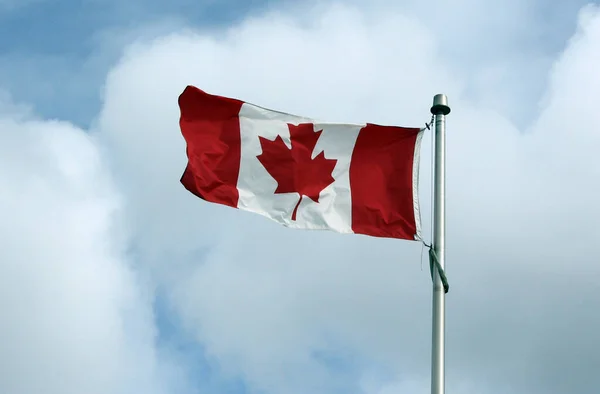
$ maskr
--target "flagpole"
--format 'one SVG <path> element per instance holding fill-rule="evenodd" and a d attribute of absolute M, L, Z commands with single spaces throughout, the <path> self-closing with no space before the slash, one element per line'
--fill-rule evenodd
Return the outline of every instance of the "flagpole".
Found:
<path fill-rule="evenodd" d="M 445 94 L 438 94 L 434 96 L 431 112 L 435 118 L 434 178 L 433 203 L 433 236 L 432 247 L 442 270 L 445 270 L 445 116 L 451 112 Z M 431 386 L 431 394 L 445 394 L 445 290 L 441 278 L 437 269 L 433 269 L 432 335 Z"/>

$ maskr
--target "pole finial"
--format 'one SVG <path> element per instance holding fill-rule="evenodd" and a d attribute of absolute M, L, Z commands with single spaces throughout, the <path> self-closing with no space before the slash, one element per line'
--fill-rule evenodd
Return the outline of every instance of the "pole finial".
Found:
<path fill-rule="evenodd" d="M 433 101 L 433 105 L 431 108 L 431 113 L 434 115 L 448 115 L 451 111 L 449 106 L 448 105 L 448 101 L 446 95 L 442 94 L 436 94 L 434 97 Z"/>

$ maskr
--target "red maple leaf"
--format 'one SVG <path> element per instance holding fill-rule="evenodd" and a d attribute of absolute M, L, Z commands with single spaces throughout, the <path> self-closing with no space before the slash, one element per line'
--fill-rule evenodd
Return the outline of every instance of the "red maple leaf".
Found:
<path fill-rule="evenodd" d="M 259 136 L 262 152 L 257 158 L 269 173 L 279 184 L 274 193 L 297 193 L 301 196 L 293 211 L 291 219 L 295 221 L 297 210 L 304 195 L 318 203 L 319 195 L 322 190 L 335 181 L 332 175 L 337 159 L 326 159 L 323 151 L 312 160 L 311 155 L 323 130 L 315 131 L 312 122 L 296 125 L 288 124 L 291 142 L 291 150 L 287 147 L 280 135 L 273 141 Z"/>

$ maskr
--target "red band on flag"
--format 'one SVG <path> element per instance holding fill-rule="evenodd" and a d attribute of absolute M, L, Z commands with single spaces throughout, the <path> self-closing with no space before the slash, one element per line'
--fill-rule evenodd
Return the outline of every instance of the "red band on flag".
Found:
<path fill-rule="evenodd" d="M 237 185 L 240 164 L 241 148 L 240 128 L 238 114 L 243 102 L 238 100 L 219 96 L 210 95 L 192 86 L 188 86 L 179 97 L 179 104 L 181 111 L 180 126 L 183 136 L 187 143 L 188 164 L 182 176 L 181 181 L 185 188 L 202 199 L 216 203 L 237 207 L 239 196 Z"/>
<path fill-rule="evenodd" d="M 350 167 L 350 187 L 352 191 L 352 228 L 354 232 L 374 236 L 413 239 L 417 231 L 413 197 L 413 167 L 415 147 L 420 129 L 383 126 L 368 124 L 359 133 L 352 156 Z"/>

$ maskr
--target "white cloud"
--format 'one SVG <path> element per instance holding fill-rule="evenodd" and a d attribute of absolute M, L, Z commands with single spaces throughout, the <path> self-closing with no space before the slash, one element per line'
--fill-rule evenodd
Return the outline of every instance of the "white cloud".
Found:
<path fill-rule="evenodd" d="M 593 43 L 599 36 L 591 26 L 579 34 L 585 37 L 569 47 L 552 76 L 547 105 L 527 135 L 521 132 L 507 119 L 512 109 L 527 103 L 523 97 L 497 94 L 501 105 L 476 100 L 504 80 L 472 87 L 472 77 L 486 71 L 439 48 L 441 42 L 427 21 L 389 7 L 363 13 L 351 6 L 320 7 L 309 24 L 285 13 L 264 16 L 213 37 L 187 32 L 136 45 L 113 71 L 106 84 L 106 102 L 97 128 L 112 145 L 121 178 L 129 190 L 130 208 L 145 261 L 151 263 L 159 281 L 166 274 L 174 302 L 191 330 L 228 372 L 243 376 L 253 388 L 285 393 L 320 392 L 349 386 L 357 391 L 367 369 L 381 370 L 400 380 L 371 384 L 368 392 L 426 392 L 429 375 L 430 290 L 427 269 L 419 269 L 420 248 L 417 244 L 286 230 L 253 216 L 205 203 L 189 195 L 177 182 L 185 163 L 184 143 L 178 132 L 177 96 L 186 84 L 294 113 L 333 120 L 419 125 L 426 121 L 432 95 L 441 91 L 449 95 L 454 112 L 448 118 L 449 277 L 453 288 L 448 297 L 448 386 L 464 392 L 529 392 L 594 391 L 585 373 L 598 364 L 592 327 L 599 326 L 590 309 L 598 303 L 585 298 L 596 286 L 587 278 L 599 272 L 589 257 L 597 231 L 592 219 L 600 213 L 591 200 L 599 189 L 589 182 L 597 169 L 593 157 L 584 155 L 598 140 L 581 122 L 579 112 L 593 114 L 594 101 L 561 99 L 572 88 L 571 97 L 584 97 L 598 78 L 591 70 L 598 66 Z M 336 372 L 313 356 L 316 351 L 337 354 L 341 351 L 370 365 L 351 375 Z M 424 153 L 423 203 L 429 200 L 427 144 Z M 513 49 L 511 39 L 498 55 L 522 54 L 522 48 Z M 573 205 L 574 197 L 586 203 L 584 216 Z M 507 28 L 507 35 L 518 37 L 524 27 Z M 587 20 L 598 21 L 595 8 L 586 10 Z M 472 41 L 482 42 L 491 39 L 484 31 Z M 588 69 L 574 74 L 581 61 L 589 63 Z M 566 135 L 559 125 L 571 125 Z M 572 364 L 578 355 L 587 361 Z M 518 84 L 527 91 L 527 80 Z M 206 255 L 194 255 L 204 247 Z M 559 381 L 555 369 L 563 370 Z"/>
<path fill-rule="evenodd" d="M 68 376 L 74 381 L 50 381 L 55 392 L 120 392 L 169 389 L 170 380 L 159 374 L 166 362 L 152 345 L 153 329 L 145 288 L 125 263 L 122 247 L 128 239 L 112 232 L 122 228 L 113 216 L 123 214 L 132 233 L 139 266 L 155 283 L 164 287 L 187 328 L 228 376 L 242 377 L 250 389 L 274 393 L 366 392 L 375 394 L 428 392 L 430 345 L 430 285 L 427 265 L 420 267 L 421 246 L 415 243 L 285 229 L 258 216 L 202 202 L 188 193 L 178 182 L 185 164 L 185 145 L 178 129 L 177 95 L 188 84 L 276 109 L 329 120 L 421 125 L 426 121 L 433 93 L 448 93 L 453 111 L 448 118 L 448 272 L 451 288 L 448 298 L 448 392 L 593 393 L 597 386 L 589 379 L 600 364 L 596 332 L 599 325 L 594 244 L 600 235 L 594 220 L 600 216 L 597 200 L 600 169 L 594 154 L 600 144 L 599 123 L 594 117 L 599 63 L 600 16 L 596 8 L 584 8 L 577 34 L 557 60 L 551 49 L 535 49 L 542 39 L 533 33 L 547 30 L 536 18 L 535 2 L 510 2 L 497 14 L 475 2 L 461 2 L 445 13 L 424 14 L 418 1 L 399 6 L 380 0 L 368 7 L 324 4 L 272 13 L 211 34 L 185 31 L 133 44 L 108 76 L 104 92 L 104 105 L 93 134 L 108 157 L 120 194 L 116 192 L 94 139 L 67 124 L 5 118 L 3 140 L 0 179 L 8 190 L 0 207 L 7 214 L 26 211 L 18 220 L 5 222 L 1 300 L 20 299 L 21 309 L 2 303 L 11 323 L 0 328 L 8 359 L 0 358 L 9 374 L 7 392 L 33 392 L 43 376 Z M 422 201 L 425 224 L 429 223 L 429 137 L 423 146 Z M 22 373 L 33 365 L 40 380 L 24 381 Z M 541 86 L 547 92 L 539 113 L 535 111 Z M 88 329 L 85 336 L 74 335 L 74 326 Z M 24 314 L 23 310 L 53 311 L 49 314 Z M 456 52 L 447 44 L 460 41 Z"/>
<path fill-rule="evenodd" d="M 37 120 L 28 111 L 12 104 L 7 97 L 0 108 L 0 205 L 0 309 L 2 316 L 0 327 L 0 393 L 128 393 L 139 390 L 149 393 L 163 393 L 167 386 L 166 366 L 158 358 L 154 342 L 155 332 L 149 298 L 144 293 L 139 279 L 130 269 L 124 257 L 125 235 L 115 219 L 119 212 L 121 202 L 94 141 L 83 131 L 65 122 Z"/>
<path fill-rule="evenodd" d="M 433 43 L 423 26 L 413 19 L 394 14 L 374 26 L 361 23 L 362 16 L 354 10 L 338 6 L 322 16 L 312 28 L 298 26 L 292 18 L 250 22 L 217 41 L 190 33 L 166 37 L 148 46 L 136 47 L 110 76 L 107 83 L 105 108 L 97 127 L 109 138 L 124 185 L 131 190 L 132 215 L 141 231 L 137 234 L 148 259 L 162 275 L 171 275 L 174 295 L 185 317 L 209 349 L 230 371 L 244 375 L 253 386 L 293 392 L 325 389 L 340 382 L 326 368 L 313 362 L 310 352 L 329 349 L 328 337 L 338 338 L 340 345 L 384 363 L 397 360 L 396 355 L 412 331 L 423 345 L 406 351 L 426 367 L 427 351 L 428 280 L 417 264 L 421 249 L 416 244 L 397 245 L 409 252 L 409 260 L 392 256 L 394 242 L 341 238 L 328 234 L 291 233 L 236 211 L 203 204 L 190 196 L 177 182 L 185 163 L 183 140 L 175 126 L 178 120 L 177 96 L 188 83 L 279 109 L 323 118 L 356 121 L 423 123 L 429 119 L 428 108 L 434 89 L 445 86 L 449 94 L 459 88 L 441 69 L 436 78 L 428 66 L 434 55 Z M 194 249 L 215 243 L 204 264 L 190 269 L 186 263 Z M 412 302 L 417 293 L 419 309 L 397 313 L 390 312 Z M 413 41 L 397 41 L 393 35 L 410 35 L 420 32 Z M 374 256 L 371 244 L 381 248 Z M 413 313 L 414 320 L 404 321 Z"/>

